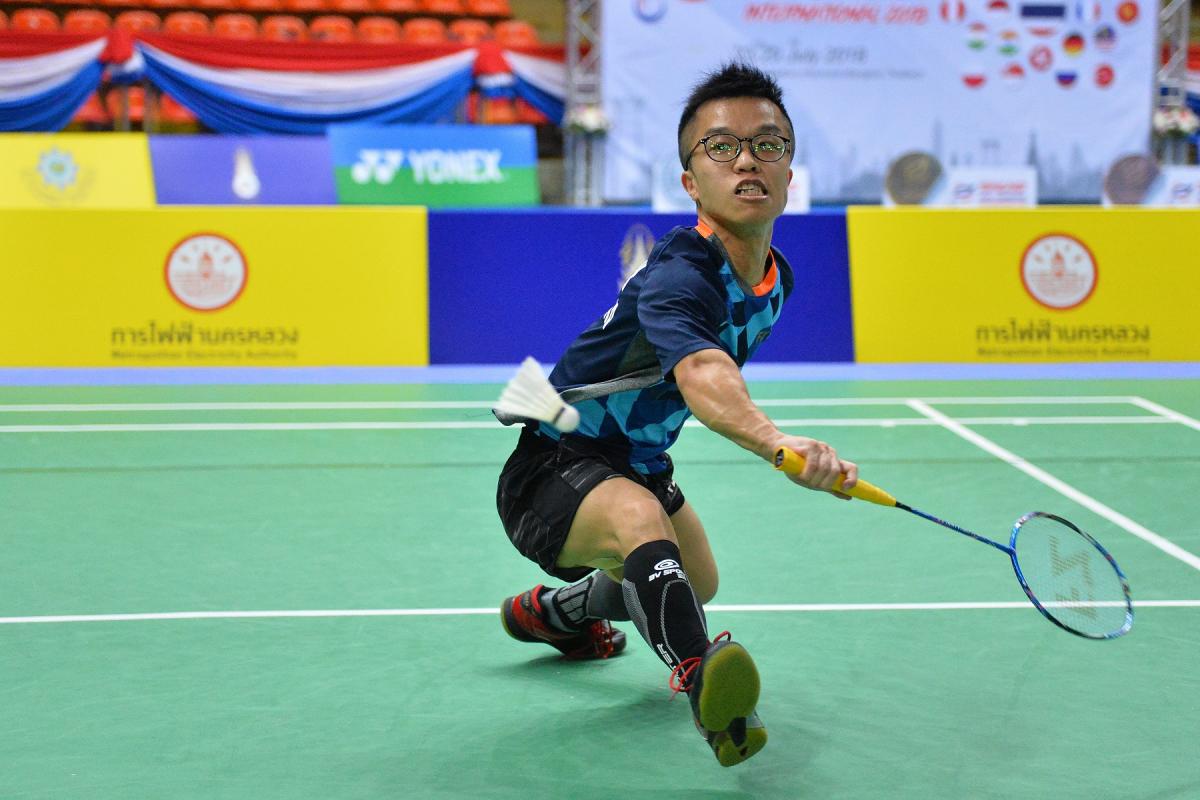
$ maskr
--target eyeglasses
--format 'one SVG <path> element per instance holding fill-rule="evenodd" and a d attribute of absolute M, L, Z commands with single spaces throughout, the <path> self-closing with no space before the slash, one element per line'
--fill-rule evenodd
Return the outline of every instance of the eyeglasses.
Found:
<path fill-rule="evenodd" d="M 773 134 L 762 134 L 752 137 L 738 137 L 732 134 L 715 134 L 700 139 L 692 149 L 693 154 L 696 146 L 703 146 L 709 158 L 717 162 L 729 162 L 735 160 L 742 151 L 742 142 L 750 142 L 750 154 L 757 160 L 765 162 L 774 162 L 780 160 L 788 152 L 791 139 Z M 688 169 L 692 156 L 691 152 L 684 167 Z"/>

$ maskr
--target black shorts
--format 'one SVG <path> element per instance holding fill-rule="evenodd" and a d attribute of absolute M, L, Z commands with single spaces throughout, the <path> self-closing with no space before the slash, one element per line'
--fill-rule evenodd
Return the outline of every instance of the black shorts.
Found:
<path fill-rule="evenodd" d="M 519 552 L 536 563 L 547 573 L 568 582 L 578 580 L 592 571 L 590 567 L 557 567 L 555 563 L 562 549 L 576 513 L 585 496 L 601 482 L 614 477 L 625 477 L 647 488 L 658 499 L 669 517 L 684 505 L 684 496 L 673 479 L 673 467 L 651 476 L 641 475 L 622 457 L 602 450 L 587 438 L 565 435 L 557 443 L 526 428 L 500 474 L 497 493 L 497 507 L 507 535 Z"/>

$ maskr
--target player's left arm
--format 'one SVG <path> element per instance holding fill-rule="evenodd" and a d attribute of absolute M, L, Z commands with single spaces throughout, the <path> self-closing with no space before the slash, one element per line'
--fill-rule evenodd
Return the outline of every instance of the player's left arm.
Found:
<path fill-rule="evenodd" d="M 803 455 L 807 465 L 800 475 L 788 476 L 796 483 L 810 489 L 830 491 L 840 475 L 847 476 L 842 488 L 851 489 L 857 480 L 857 464 L 840 458 L 834 449 L 824 442 L 806 437 L 784 434 L 752 400 L 737 365 L 727 353 L 717 348 L 706 348 L 691 353 L 680 360 L 673 368 L 674 378 L 691 412 L 708 428 L 771 463 L 778 447 L 787 447 Z M 832 491 L 837 496 L 849 499 L 848 495 Z"/>

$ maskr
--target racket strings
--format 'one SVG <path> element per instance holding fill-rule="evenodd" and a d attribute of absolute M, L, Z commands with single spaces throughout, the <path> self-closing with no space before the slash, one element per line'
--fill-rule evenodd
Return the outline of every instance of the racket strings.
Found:
<path fill-rule="evenodd" d="M 1109 558 L 1091 539 L 1070 525 L 1051 516 L 1034 516 L 1020 524 L 1016 544 L 1018 568 L 1028 591 L 1047 614 L 1066 627 L 1088 636 L 1101 637 L 1123 632 L 1129 621 L 1126 584 Z"/>

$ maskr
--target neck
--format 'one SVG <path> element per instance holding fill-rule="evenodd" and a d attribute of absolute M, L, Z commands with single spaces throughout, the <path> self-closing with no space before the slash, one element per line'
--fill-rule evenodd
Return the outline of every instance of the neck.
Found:
<path fill-rule="evenodd" d="M 742 231 L 720 225 L 702 212 L 698 215 L 700 222 L 708 227 L 718 236 L 728 255 L 732 267 L 742 282 L 751 287 L 755 286 L 764 280 L 771 239 L 772 226 L 756 227 L 752 230 Z"/>

